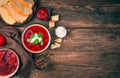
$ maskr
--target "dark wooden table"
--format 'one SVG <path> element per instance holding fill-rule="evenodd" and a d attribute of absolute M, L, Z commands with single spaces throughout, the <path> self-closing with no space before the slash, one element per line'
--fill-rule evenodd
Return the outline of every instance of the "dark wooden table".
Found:
<path fill-rule="evenodd" d="M 50 59 L 51 57 L 52 64 L 45 69 L 46 70 L 41 70 L 33 69 L 31 72 L 30 78 L 120 78 L 120 0 L 39 0 L 39 2 L 41 6 L 46 7 L 53 8 L 53 14 L 59 14 L 60 16 L 60 21 L 56 22 L 56 27 L 61 25 L 66 27 L 68 32 L 68 33 L 67 37 L 63 39 L 62 45 L 59 49 L 51 50 L 49 48 L 45 51 L 50 54 Z M 48 27 L 48 22 L 46 21 L 41 21 L 34 17 L 27 25 L 35 23 L 39 23 L 47 27 Z M 24 25 L 23 27 L 20 27 L 20 29 L 24 29 Z"/>
<path fill-rule="evenodd" d="M 68 33 L 67 37 L 63 40 L 61 48 L 54 50 L 46 50 L 50 53 L 52 61 L 52 65 L 48 66 L 48 68 L 44 70 L 41 71 L 36 69 L 32 71 L 31 76 L 30 78 L 120 78 L 120 0 L 40 0 L 40 2 L 41 6 L 54 8 L 53 9 L 54 14 L 59 14 L 60 16 L 60 21 L 57 22 L 56 25 L 57 26 L 61 25 L 66 27 L 68 31 Z M 38 23 L 48 26 L 47 22 L 40 21 L 38 22 L 36 18 L 32 21 Z"/>

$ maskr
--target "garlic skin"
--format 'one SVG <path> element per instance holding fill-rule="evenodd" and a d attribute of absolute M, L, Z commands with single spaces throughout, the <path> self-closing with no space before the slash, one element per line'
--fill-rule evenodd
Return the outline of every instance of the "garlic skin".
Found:
<path fill-rule="evenodd" d="M 62 38 L 58 38 L 54 40 L 56 41 L 54 42 L 61 43 L 62 42 Z"/>
<path fill-rule="evenodd" d="M 59 43 L 54 43 L 56 44 L 51 44 L 51 49 L 54 49 L 62 47 L 61 46 L 61 44 Z"/>

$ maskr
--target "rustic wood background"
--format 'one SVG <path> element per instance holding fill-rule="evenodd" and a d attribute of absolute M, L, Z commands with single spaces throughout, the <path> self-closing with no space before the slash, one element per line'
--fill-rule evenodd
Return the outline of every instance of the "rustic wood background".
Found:
<path fill-rule="evenodd" d="M 36 69 L 32 71 L 30 78 L 120 78 L 120 27 L 120 0 L 41 0 L 37 3 L 41 6 L 46 7 L 53 8 L 53 14 L 59 14 L 60 16 L 60 21 L 56 23 L 56 27 L 60 25 L 64 26 L 68 29 L 68 33 L 67 37 L 63 40 L 61 48 L 54 50 L 47 50 L 50 54 L 51 59 L 52 63 L 47 69 L 41 71 Z M 36 18 L 32 21 L 37 23 L 39 23 L 38 22 L 44 25 L 48 26 L 47 22 L 40 21 Z"/>
<path fill-rule="evenodd" d="M 61 48 L 53 50 L 47 49 L 49 50 L 45 50 L 50 54 L 50 56 L 52 63 L 49 67 L 44 70 L 38 70 L 34 68 L 31 73 L 30 78 L 120 78 L 120 0 L 36 0 L 39 2 L 35 3 L 41 7 L 47 7 L 51 9 L 52 14 L 59 14 L 60 16 L 60 21 L 57 22 L 56 25 L 57 26 L 61 25 L 66 27 L 68 31 L 68 33 L 67 37 L 63 40 Z M 34 17 L 31 21 L 21 27 L 16 27 L 21 29 L 22 31 L 24 28 L 24 26 L 35 23 L 39 23 L 43 25 L 48 27 L 48 22 L 46 21 L 41 21 Z"/>

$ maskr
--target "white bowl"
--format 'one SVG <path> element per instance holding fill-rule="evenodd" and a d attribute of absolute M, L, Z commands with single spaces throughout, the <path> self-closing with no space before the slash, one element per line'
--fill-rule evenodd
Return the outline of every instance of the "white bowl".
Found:
<path fill-rule="evenodd" d="M 67 35 L 67 31 L 65 27 L 61 26 L 59 26 L 55 29 L 55 33 L 57 37 L 62 38 L 66 36 Z"/>

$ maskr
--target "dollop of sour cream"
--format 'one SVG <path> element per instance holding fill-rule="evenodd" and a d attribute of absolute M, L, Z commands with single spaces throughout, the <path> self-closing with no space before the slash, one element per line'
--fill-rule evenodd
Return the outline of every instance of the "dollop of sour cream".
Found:
<path fill-rule="evenodd" d="M 58 26 L 55 31 L 56 36 L 62 38 L 66 36 L 67 32 L 66 28 L 62 26 Z"/>

